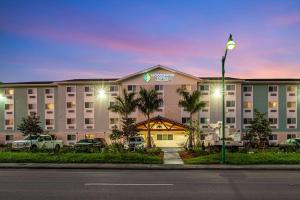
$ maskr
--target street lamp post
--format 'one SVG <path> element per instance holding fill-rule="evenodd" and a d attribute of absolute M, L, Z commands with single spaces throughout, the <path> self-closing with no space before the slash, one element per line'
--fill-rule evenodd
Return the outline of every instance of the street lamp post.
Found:
<path fill-rule="evenodd" d="M 227 55 L 228 50 L 231 50 L 235 48 L 235 43 L 232 38 L 232 37 L 231 33 L 226 44 L 225 53 L 223 57 L 222 58 L 222 145 L 221 160 L 221 164 L 224 164 L 225 162 L 225 62 Z"/>

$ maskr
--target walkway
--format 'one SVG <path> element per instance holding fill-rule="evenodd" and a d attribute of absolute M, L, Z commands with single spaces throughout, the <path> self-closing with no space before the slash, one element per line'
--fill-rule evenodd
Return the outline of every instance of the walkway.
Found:
<path fill-rule="evenodd" d="M 178 151 L 180 151 L 180 148 L 162 148 L 162 150 L 164 153 L 164 164 L 184 164 L 182 160 L 179 155 Z"/>

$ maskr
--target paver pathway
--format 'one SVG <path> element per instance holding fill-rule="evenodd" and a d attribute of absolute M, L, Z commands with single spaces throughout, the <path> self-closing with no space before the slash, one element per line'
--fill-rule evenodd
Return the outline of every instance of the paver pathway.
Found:
<path fill-rule="evenodd" d="M 180 156 L 179 155 L 178 151 L 182 150 L 179 148 L 162 148 L 162 150 L 164 153 L 164 164 L 184 164 Z"/>

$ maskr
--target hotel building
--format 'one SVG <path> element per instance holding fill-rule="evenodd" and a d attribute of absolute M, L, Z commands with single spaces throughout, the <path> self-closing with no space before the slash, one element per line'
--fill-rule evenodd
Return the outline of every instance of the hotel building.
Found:
<path fill-rule="evenodd" d="M 222 105 L 220 92 L 221 78 L 217 77 L 199 77 L 158 65 L 148 69 L 117 79 L 78 79 L 61 81 L 45 82 L 0 83 L 0 144 L 6 144 L 23 137 L 17 128 L 23 118 L 35 112 L 40 117 L 41 125 L 44 129 L 63 141 L 65 145 L 72 145 L 78 140 L 85 137 L 102 137 L 109 141 L 109 136 L 114 126 L 120 127 L 120 116 L 108 110 L 109 105 L 115 103 L 115 97 L 122 94 L 123 88 L 130 92 L 136 92 L 138 97 L 139 88 L 155 89 L 163 100 L 160 109 L 152 115 L 152 136 L 156 146 L 169 147 L 182 146 L 187 139 L 186 129 L 190 114 L 177 105 L 180 97 L 176 90 L 183 87 L 190 91 L 197 90 L 201 91 L 201 100 L 207 104 L 192 120 L 198 120 L 204 134 L 212 131 L 213 124 L 219 123 L 222 119 Z M 225 98 L 226 102 L 226 125 L 229 132 L 244 133 L 254 115 L 254 109 L 267 113 L 273 133 L 270 142 L 279 143 L 288 138 L 300 137 L 300 79 L 250 79 L 226 78 Z M 138 110 L 129 116 L 135 119 L 140 133 L 145 135 L 145 116 Z"/>

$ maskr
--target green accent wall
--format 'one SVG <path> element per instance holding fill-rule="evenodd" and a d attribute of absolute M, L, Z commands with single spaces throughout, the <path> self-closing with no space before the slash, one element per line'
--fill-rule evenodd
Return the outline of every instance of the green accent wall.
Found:
<path fill-rule="evenodd" d="M 278 104 L 279 108 L 278 119 L 279 120 L 278 123 L 279 127 L 275 130 L 282 131 L 292 131 L 296 129 L 291 130 L 287 129 L 287 121 L 286 119 L 287 115 L 286 111 L 287 113 L 286 105 L 287 107 L 286 100 L 286 85 L 278 85 L 279 96 L 278 99 L 279 100 Z"/>
<path fill-rule="evenodd" d="M 17 128 L 18 126 L 21 122 L 23 117 L 25 117 L 28 115 L 27 110 L 27 88 L 14 88 L 14 117 L 15 121 L 14 126 L 15 131 L 17 131 Z"/>
<path fill-rule="evenodd" d="M 261 112 L 266 113 L 268 113 L 268 85 L 253 85 L 253 107 L 254 111 L 256 109 Z"/>
<path fill-rule="evenodd" d="M 4 129 L 4 108 L 5 100 L 0 100 L 0 131 L 3 131 Z M 1 87 L 0 90 L 0 94 L 4 94 L 4 91 Z"/>
<path fill-rule="evenodd" d="M 44 131 L 45 129 L 45 107 L 44 92 L 44 88 L 37 88 L 37 115 L 39 116 L 41 123 L 42 124 L 40 124 Z"/>

